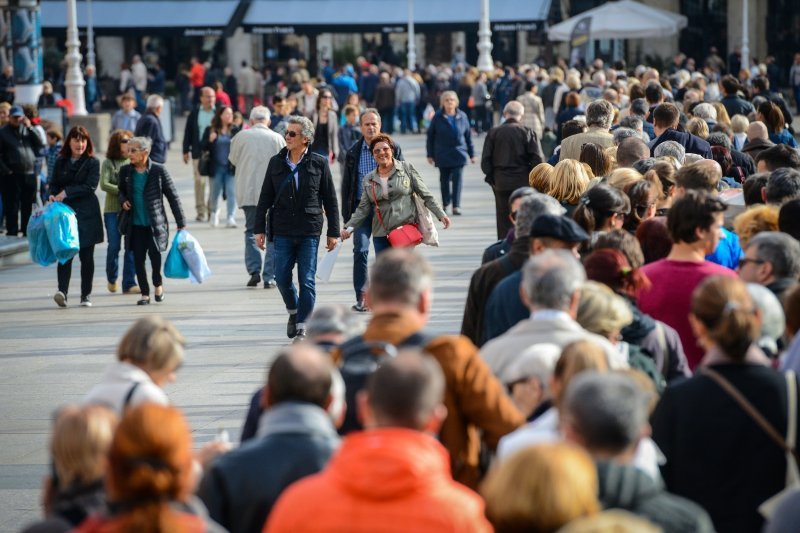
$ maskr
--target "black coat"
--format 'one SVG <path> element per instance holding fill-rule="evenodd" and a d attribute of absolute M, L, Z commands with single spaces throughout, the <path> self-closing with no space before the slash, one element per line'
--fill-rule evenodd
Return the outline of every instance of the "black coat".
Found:
<path fill-rule="evenodd" d="M 348 221 L 357 208 L 360 196 L 358 194 L 362 186 L 358 176 L 358 165 L 362 148 L 365 141 L 363 137 L 346 152 L 341 185 L 341 213 L 344 221 Z M 394 158 L 401 161 L 404 160 L 400 146 L 395 142 L 394 151 Z"/>
<path fill-rule="evenodd" d="M 150 159 L 157 163 L 163 164 L 166 162 L 168 146 L 162 130 L 161 124 L 159 119 L 153 112 L 148 110 L 137 123 L 135 132 L 135 136 L 147 137 L 151 139 L 152 145 L 150 155 Z"/>
<path fill-rule="evenodd" d="M 36 158 L 40 155 L 44 145 L 36 132 L 26 126 L 16 127 L 8 123 L 5 127 L 0 127 L 0 175 L 27 175 L 34 174 Z"/>
<path fill-rule="evenodd" d="M 146 202 L 154 241 L 161 252 L 166 252 L 169 241 L 169 226 L 163 200 L 166 196 L 178 228 L 185 227 L 186 223 L 179 196 L 170 175 L 164 166 L 148 159 L 148 176 L 144 192 L 144 197 Z M 133 205 L 133 190 L 132 175 L 135 169 L 129 164 L 122 167 L 119 172 L 119 198 L 120 204 L 130 201 Z M 126 241 L 126 247 L 130 246 L 130 232 Z"/>
<path fill-rule="evenodd" d="M 711 148 L 708 142 L 700 138 L 688 133 L 678 131 L 674 129 L 667 129 L 661 135 L 651 142 L 650 146 L 651 156 L 653 156 L 655 148 L 663 142 L 670 140 L 675 141 L 682 145 L 685 149 L 686 153 L 691 153 L 700 155 L 706 159 L 712 159 L 712 155 Z"/>
<path fill-rule="evenodd" d="M 284 148 L 270 159 L 256 211 L 256 217 L 253 230 L 254 234 L 265 234 L 267 211 L 275 204 L 270 235 L 294 237 L 319 237 L 323 224 L 323 216 L 327 218 L 327 236 L 337 238 L 340 234 L 339 211 L 336 193 L 327 159 L 309 150 L 297 167 L 300 186 L 298 191 L 293 178 L 281 189 L 281 185 L 292 172 L 286 161 L 288 149 Z"/>
<path fill-rule="evenodd" d="M 198 115 L 200 107 L 198 106 L 193 109 L 188 116 L 186 121 L 182 146 L 184 154 L 190 154 L 192 159 L 199 159 L 202 151 L 202 137 L 198 129 Z"/>
<path fill-rule="evenodd" d="M 100 165 L 97 158 L 84 156 L 74 163 L 67 157 L 59 157 L 56 162 L 53 175 L 49 183 L 49 190 L 51 195 L 56 195 L 63 191 L 67 192 L 63 203 L 75 211 L 78 225 L 80 247 L 83 248 L 103 242 L 104 238 L 103 222 L 99 202 L 95 193 L 99 182 L 100 174 Z"/>
<path fill-rule="evenodd" d="M 490 130 L 485 138 L 481 163 L 481 169 L 486 176 L 485 180 L 496 190 L 511 191 L 523 186 L 528 186 L 528 176 L 532 168 L 544 161 L 540 144 L 535 133 L 516 120 L 509 119 L 505 123 Z"/>

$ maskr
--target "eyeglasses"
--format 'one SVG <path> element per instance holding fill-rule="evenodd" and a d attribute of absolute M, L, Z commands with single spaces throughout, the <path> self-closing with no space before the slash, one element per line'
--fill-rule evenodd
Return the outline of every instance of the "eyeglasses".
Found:
<path fill-rule="evenodd" d="M 286 131 L 285 134 L 286 137 L 294 138 L 298 136 L 300 134 L 294 131 Z"/>
<path fill-rule="evenodd" d="M 740 259 L 739 264 L 739 268 L 743 268 L 748 263 L 758 264 L 762 264 L 766 262 L 765 260 L 755 259 L 745 257 Z"/>

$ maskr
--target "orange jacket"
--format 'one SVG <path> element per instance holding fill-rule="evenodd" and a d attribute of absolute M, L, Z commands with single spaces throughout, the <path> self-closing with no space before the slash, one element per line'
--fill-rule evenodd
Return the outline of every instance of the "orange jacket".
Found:
<path fill-rule="evenodd" d="M 445 376 L 446 386 L 444 404 L 449 411 L 440 431 L 440 440 L 450 454 L 453 478 L 473 489 L 477 489 L 481 476 L 479 462 L 481 439 L 493 450 L 498 446 L 499 439 L 524 424 L 525 419 L 508 396 L 504 388 L 481 357 L 477 348 L 468 338 L 460 335 L 435 337 L 425 348 L 439 363 Z M 398 344 L 416 332 L 421 330 L 423 325 L 413 312 L 393 312 L 374 315 L 362 337 L 368 341 L 381 341 Z"/>
<path fill-rule="evenodd" d="M 267 533 L 324 532 L 351 532 L 399 531 L 420 533 L 433 532 L 489 532 L 493 530 L 484 515 L 484 503 L 476 493 L 451 479 L 447 451 L 432 436 L 416 431 L 398 428 L 385 428 L 357 432 L 347 436 L 326 469 L 320 473 L 303 479 L 290 486 L 281 496 L 270 514 L 263 531 Z"/>

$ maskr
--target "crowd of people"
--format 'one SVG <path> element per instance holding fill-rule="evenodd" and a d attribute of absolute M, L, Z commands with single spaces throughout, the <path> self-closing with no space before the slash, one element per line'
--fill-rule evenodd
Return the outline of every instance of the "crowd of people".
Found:
<path fill-rule="evenodd" d="M 226 197 L 228 226 L 234 226 L 237 205 L 245 211 L 245 261 L 249 287 L 278 288 L 286 308 L 288 345 L 275 355 L 264 382 L 243 409 L 242 443 L 234 449 L 222 438 L 193 452 L 189 424 L 163 391 L 181 366 L 185 340 L 173 325 L 155 316 L 142 317 L 123 335 L 115 361 L 78 406 L 65 407 L 56 415 L 51 441 L 52 473 L 45 485 L 45 520 L 26 531 L 375 531 L 555 531 L 779 532 L 796 530 L 800 497 L 796 444 L 800 358 L 800 159 L 787 100 L 770 88 L 769 69 L 739 72 L 710 57 L 701 72 L 683 55 L 666 71 L 596 61 L 582 69 L 531 65 L 482 73 L 459 62 L 414 71 L 325 65 L 316 81 L 295 62 L 270 95 L 258 94 L 258 82 L 235 98 L 207 84 L 196 59 L 189 74 L 197 104 L 187 117 L 182 160 L 194 168 L 196 221 L 219 225 L 219 195 Z M 164 302 L 160 259 L 168 244 L 167 200 L 179 231 L 187 222 L 159 146 L 161 97 L 135 92 L 121 100 L 106 160 L 100 166 L 87 131 L 71 128 L 48 175 L 47 196 L 76 210 L 80 235 L 81 305 L 90 305 L 94 246 L 104 238 L 96 185 L 107 191 L 108 290 L 118 290 L 120 241 L 126 239 L 121 288 L 141 291 L 141 306 L 151 301 L 145 261 L 150 258 L 155 301 Z M 469 281 L 460 334 L 434 335 L 427 328 L 436 287 L 433 266 L 412 248 L 424 240 L 422 217 L 437 218 L 446 230 L 454 216 L 469 214 L 460 201 L 462 170 L 479 159 L 474 140 L 485 131 L 479 166 L 495 199 L 497 241 L 471 250 L 482 262 Z M 352 236 L 354 305 L 317 305 L 314 278 L 322 231 L 328 251 Z M 427 160 L 440 171 L 441 201 L 431 192 L 392 136 L 396 121 L 402 134 L 425 130 Z M 41 145 L 22 109 L 14 107 L 0 142 L 13 133 L 33 156 L 16 164 L 0 153 L 2 163 L 25 178 Z M 70 262 L 58 266 L 58 305 L 67 306 Z M 250 120 L 238 125 L 235 113 L 242 102 Z M 330 165 L 341 164 L 341 184 L 334 184 Z M 145 115 L 136 116 L 139 97 L 145 100 Z M 376 258 L 368 269 L 371 239 Z"/>

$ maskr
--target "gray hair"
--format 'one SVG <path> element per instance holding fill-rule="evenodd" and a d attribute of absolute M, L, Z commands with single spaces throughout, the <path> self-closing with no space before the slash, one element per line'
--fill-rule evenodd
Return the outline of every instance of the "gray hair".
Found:
<path fill-rule="evenodd" d="M 700 118 L 707 121 L 710 120 L 717 121 L 717 113 L 715 108 L 709 103 L 703 102 L 694 107 L 692 114 L 695 117 Z"/>
<path fill-rule="evenodd" d="M 704 160 L 704 158 L 702 155 L 691 153 L 686 153 L 683 162 L 682 162 L 684 165 L 688 165 Z"/>
<path fill-rule="evenodd" d="M 365 116 L 368 114 L 372 114 L 377 118 L 378 124 L 381 124 L 381 117 L 379 111 L 375 108 L 369 107 L 364 110 L 361 114 L 359 118 L 359 124 L 362 124 Z"/>
<path fill-rule="evenodd" d="M 269 123 L 271 116 L 271 114 L 268 108 L 264 106 L 256 106 L 251 110 L 249 118 L 252 123 Z"/>
<path fill-rule="evenodd" d="M 624 127 L 619 127 L 613 131 L 613 140 L 614 144 L 618 146 L 622 141 L 626 139 L 631 137 L 640 138 L 640 134 L 635 130 L 630 128 Z"/>
<path fill-rule="evenodd" d="M 756 308 L 760 310 L 762 314 L 762 320 L 759 340 L 757 341 L 757 345 L 769 355 L 774 356 L 778 354 L 779 350 L 777 340 L 782 337 L 785 331 L 786 324 L 784 311 L 781 303 L 772 291 L 761 285 L 754 283 L 748 283 L 747 288 Z"/>
<path fill-rule="evenodd" d="M 440 105 L 443 105 L 444 99 L 447 97 L 454 97 L 456 101 L 457 105 L 459 103 L 459 99 L 457 94 L 456 92 L 451 90 L 446 90 L 448 91 L 443 91 L 440 96 Z"/>
<path fill-rule="evenodd" d="M 638 98 L 631 101 L 630 108 L 630 114 L 639 117 L 644 117 L 649 110 L 649 106 L 645 98 Z"/>
<path fill-rule="evenodd" d="M 669 140 L 670 141 L 665 141 L 658 145 L 654 150 L 654 156 L 657 158 L 669 156 L 674 158 L 683 165 L 686 154 L 685 147 L 678 142 Z"/>
<path fill-rule="evenodd" d="M 129 148 L 135 147 L 136 149 L 141 150 L 149 154 L 151 150 L 152 144 L 152 140 L 148 137 L 134 137 L 129 139 L 127 144 Z"/>
<path fill-rule="evenodd" d="M 642 131 L 644 122 L 642 118 L 638 116 L 634 115 L 630 115 L 620 120 L 620 127 L 628 128 L 639 131 Z"/>
<path fill-rule="evenodd" d="M 730 139 L 726 133 L 720 132 L 711 132 L 705 140 L 712 146 L 721 146 L 729 150 L 733 148 Z"/>
<path fill-rule="evenodd" d="M 775 278 L 790 278 L 797 279 L 800 274 L 800 242 L 786 233 L 775 231 L 759 232 L 749 240 L 746 249 L 755 247 L 756 256 L 760 259 L 769 262 L 772 266 Z"/>
<path fill-rule="evenodd" d="M 547 214 L 561 216 L 567 211 L 555 198 L 545 194 L 534 192 L 523 199 L 517 211 L 515 226 L 515 234 L 519 237 L 529 236 L 532 225 L 539 216 Z"/>
<path fill-rule="evenodd" d="M 307 333 L 312 340 L 315 336 L 326 334 L 340 334 L 347 338 L 353 337 L 364 331 L 365 324 L 361 317 L 343 305 L 327 305 L 316 307 L 306 323 Z"/>
<path fill-rule="evenodd" d="M 549 397 L 549 382 L 554 372 L 556 364 L 561 354 L 561 347 L 548 343 L 541 343 L 530 346 L 517 356 L 506 368 L 499 377 L 504 384 L 511 384 L 522 379 L 535 378 L 539 383 L 545 398 Z"/>
<path fill-rule="evenodd" d="M 648 419 L 648 407 L 649 395 L 630 377 L 621 373 L 601 373 L 593 371 L 586 371 L 575 376 L 568 385 L 563 400 L 563 409 L 574 429 L 581 437 L 584 445 L 590 453 L 599 451 L 616 454 L 626 451 L 637 443 Z"/>
<path fill-rule="evenodd" d="M 163 107 L 164 103 L 164 99 L 160 96 L 156 94 L 151 94 L 153 95 L 148 96 L 146 103 L 146 108 L 149 110 L 154 110 Z"/>
<path fill-rule="evenodd" d="M 307 141 L 308 145 L 313 144 L 315 131 L 314 126 L 310 119 L 306 117 L 302 116 L 292 116 L 287 120 L 287 124 L 295 124 L 300 125 L 301 129 L 301 134 Z"/>
<path fill-rule="evenodd" d="M 424 292 L 430 290 L 433 284 L 433 271 L 428 261 L 420 255 L 409 249 L 397 248 L 382 252 L 376 259 L 371 270 L 368 288 L 370 298 L 374 303 L 391 302 L 412 306 L 416 306 Z"/>
<path fill-rule="evenodd" d="M 604 100 L 596 100 L 589 104 L 586 109 L 586 118 L 587 126 L 597 126 L 607 130 L 611 127 L 614 114 L 614 108 L 610 103 Z"/>
<path fill-rule="evenodd" d="M 584 268 L 572 253 L 566 250 L 547 250 L 539 254 L 532 256 L 523 267 L 523 276 L 522 285 L 531 305 L 535 308 L 561 310 L 566 311 L 574 294 L 578 291 L 586 279 Z"/>
<path fill-rule="evenodd" d="M 524 108 L 522 104 L 515 100 L 506 104 L 503 110 L 503 116 L 507 118 L 518 120 L 524 115 Z"/>

